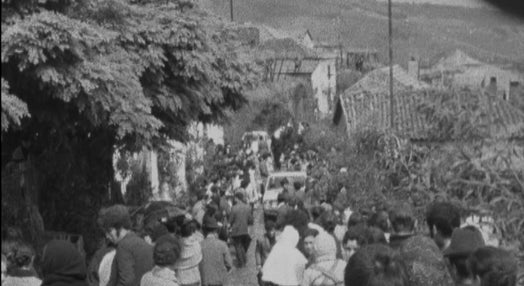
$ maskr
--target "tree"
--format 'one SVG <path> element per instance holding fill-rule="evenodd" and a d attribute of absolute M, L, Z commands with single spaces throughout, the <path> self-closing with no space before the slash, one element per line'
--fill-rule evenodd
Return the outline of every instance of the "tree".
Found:
<path fill-rule="evenodd" d="M 253 66 L 238 57 L 230 40 L 223 35 L 228 27 L 217 19 L 201 11 L 189 2 L 177 1 L 141 1 L 134 3 L 116 0 L 98 1 L 51 0 L 47 1 L 16 1 L 2 0 L 2 172 L 4 177 L 13 151 L 20 147 L 22 139 L 30 143 L 25 149 L 27 168 L 34 179 L 27 188 L 33 194 L 25 206 L 30 216 L 42 215 L 47 229 L 54 229 L 91 235 L 95 226 L 94 218 L 101 204 L 121 199 L 117 192 L 111 192 L 113 173 L 111 158 L 116 145 L 131 150 L 137 150 L 144 146 L 151 147 L 164 146 L 168 139 L 187 140 L 186 126 L 193 121 L 210 122 L 224 120 L 230 111 L 237 109 L 245 103 L 244 90 L 255 82 L 256 72 Z"/>

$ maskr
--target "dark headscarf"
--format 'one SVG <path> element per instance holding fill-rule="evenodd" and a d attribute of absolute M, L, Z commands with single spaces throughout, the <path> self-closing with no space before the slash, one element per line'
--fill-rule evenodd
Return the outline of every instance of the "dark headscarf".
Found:
<path fill-rule="evenodd" d="M 42 264 L 43 280 L 42 286 L 87 286 L 86 277 L 86 273 L 87 271 L 83 257 L 73 244 L 67 241 L 61 240 L 53 240 L 45 246 Z"/>

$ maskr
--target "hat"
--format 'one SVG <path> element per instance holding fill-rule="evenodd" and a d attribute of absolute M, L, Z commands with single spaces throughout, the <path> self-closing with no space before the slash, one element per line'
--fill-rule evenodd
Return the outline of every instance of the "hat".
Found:
<path fill-rule="evenodd" d="M 476 229 L 469 227 L 467 228 L 455 229 L 453 233 L 451 238 L 451 242 L 448 248 L 444 250 L 444 256 L 459 256 L 468 255 L 474 252 L 479 248 L 484 246 L 485 244 L 484 240 L 481 233 Z"/>
<path fill-rule="evenodd" d="M 336 258 L 337 248 L 335 240 L 333 236 L 326 232 L 321 232 L 316 236 L 314 241 L 315 257 L 316 259 L 325 260 L 335 260 Z"/>
<path fill-rule="evenodd" d="M 219 227 L 218 223 L 217 223 L 216 219 L 210 216 L 205 216 L 203 219 L 203 227 L 207 229 L 218 229 Z"/>

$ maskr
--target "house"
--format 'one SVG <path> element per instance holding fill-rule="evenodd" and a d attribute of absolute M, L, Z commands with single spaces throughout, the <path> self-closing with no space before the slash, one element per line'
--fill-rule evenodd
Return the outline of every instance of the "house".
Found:
<path fill-rule="evenodd" d="M 310 81 L 314 94 L 315 100 L 317 101 L 318 115 L 321 117 L 325 116 L 333 110 L 337 84 L 336 80 L 337 76 L 336 65 L 336 60 L 331 58 L 312 57 L 312 58 L 304 57 L 306 58 L 276 58 L 273 72 L 275 75 L 273 80 L 284 80 L 288 77 L 294 77 L 306 79 Z"/>
<path fill-rule="evenodd" d="M 524 75 L 520 73 L 500 68 L 496 66 L 482 62 L 473 58 L 460 50 L 457 50 L 452 53 L 441 58 L 429 68 L 421 70 L 421 79 L 435 87 L 446 88 L 452 87 L 457 88 L 467 87 L 472 89 L 487 88 L 488 91 L 502 99 L 509 100 L 510 96 L 516 93 L 514 91 L 524 84 Z"/>
<path fill-rule="evenodd" d="M 343 125 L 348 137 L 359 130 L 372 129 L 383 131 L 391 130 L 390 118 L 391 112 L 389 94 L 384 92 L 374 92 L 365 90 L 359 92 L 345 93 L 340 96 L 334 118 L 334 124 Z M 524 114 L 506 101 L 494 97 L 485 92 L 466 89 L 451 93 L 450 100 L 454 100 L 462 105 L 476 100 L 482 113 L 488 115 L 478 117 L 480 126 L 487 126 L 488 137 L 496 139 L 513 139 L 524 140 Z M 433 100 L 443 96 L 447 91 L 431 89 L 427 90 L 414 90 L 395 93 L 394 113 L 396 132 L 399 136 L 412 141 L 426 141 L 431 139 L 432 124 L 420 110 L 420 104 L 425 100 Z"/>

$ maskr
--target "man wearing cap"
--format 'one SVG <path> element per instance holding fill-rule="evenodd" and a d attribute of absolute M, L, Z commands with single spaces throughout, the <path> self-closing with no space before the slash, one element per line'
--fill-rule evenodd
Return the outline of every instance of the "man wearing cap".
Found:
<path fill-rule="evenodd" d="M 229 249 L 226 243 L 218 238 L 218 231 L 220 227 L 217 222 L 216 219 L 210 216 L 205 216 L 203 223 L 203 230 L 206 237 L 201 243 L 202 255 L 203 258 L 200 264 L 202 283 L 203 286 L 220 286 L 224 284 L 228 272 L 232 267 L 232 259 L 230 255 Z"/>
<path fill-rule="evenodd" d="M 471 270 L 467 265 L 467 260 L 470 255 L 475 252 L 478 248 L 483 247 L 485 243 L 481 232 L 473 226 L 468 226 L 463 228 L 454 230 L 452 234 L 451 241 L 449 247 L 445 249 L 444 256 L 449 259 L 451 271 L 453 274 L 457 286 L 470 285 L 475 285 L 475 278 Z"/>
<path fill-rule="evenodd" d="M 240 268 L 241 267 L 245 266 L 247 261 L 246 254 L 250 244 L 251 240 L 248 231 L 248 225 L 253 223 L 253 218 L 252 214 L 251 209 L 244 201 L 244 194 L 238 191 L 235 195 L 235 204 L 232 208 L 229 222 L 231 227 L 231 235 L 232 241 L 236 251 L 237 262 Z"/>
<path fill-rule="evenodd" d="M 108 238 L 112 242 L 117 245 L 115 257 L 113 262 L 111 279 L 107 285 L 116 286 L 138 286 L 143 275 L 153 268 L 153 247 L 150 245 L 131 230 L 131 219 L 127 207 L 120 205 L 116 205 L 100 211 L 100 223 Z"/>

